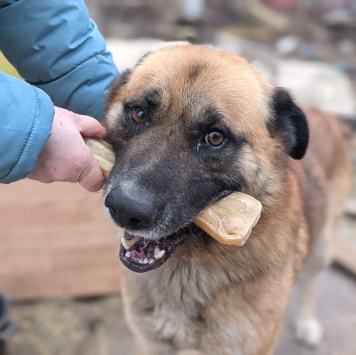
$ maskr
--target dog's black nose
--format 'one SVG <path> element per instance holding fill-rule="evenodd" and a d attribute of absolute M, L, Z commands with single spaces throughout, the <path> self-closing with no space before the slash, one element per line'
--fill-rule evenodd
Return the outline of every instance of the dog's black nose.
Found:
<path fill-rule="evenodd" d="M 155 199 L 153 194 L 147 191 L 137 191 L 125 190 L 120 187 L 115 187 L 108 195 L 105 200 L 105 206 L 108 207 L 112 218 L 116 221 L 119 226 L 131 230 L 139 229 L 152 226 L 156 219 L 159 206 Z"/>

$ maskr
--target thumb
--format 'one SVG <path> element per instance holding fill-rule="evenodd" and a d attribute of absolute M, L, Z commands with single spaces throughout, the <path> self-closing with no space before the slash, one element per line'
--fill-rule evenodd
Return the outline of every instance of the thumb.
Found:
<path fill-rule="evenodd" d="M 105 128 L 95 119 L 89 116 L 81 115 L 72 112 L 72 118 L 73 120 L 75 125 L 83 137 L 94 137 L 103 139 L 105 138 L 107 133 Z"/>
<path fill-rule="evenodd" d="M 105 179 L 101 170 L 94 156 L 90 153 L 90 160 L 88 163 L 87 167 L 80 176 L 78 182 L 79 180 L 80 185 L 84 187 L 87 190 L 92 192 L 96 192 L 100 190 L 103 186 L 105 181 Z M 89 147 L 88 150 L 89 152 Z"/>

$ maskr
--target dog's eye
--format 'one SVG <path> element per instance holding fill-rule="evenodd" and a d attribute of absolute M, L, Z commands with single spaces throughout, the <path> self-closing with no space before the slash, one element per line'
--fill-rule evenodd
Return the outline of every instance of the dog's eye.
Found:
<path fill-rule="evenodd" d="M 205 142 L 210 145 L 214 147 L 218 147 L 219 146 L 224 142 L 225 138 L 225 137 L 221 132 L 217 131 L 212 131 L 205 136 Z"/>
<path fill-rule="evenodd" d="M 137 124 L 143 124 L 145 121 L 145 114 L 144 110 L 140 107 L 136 107 L 132 109 L 131 114 L 132 120 Z"/>

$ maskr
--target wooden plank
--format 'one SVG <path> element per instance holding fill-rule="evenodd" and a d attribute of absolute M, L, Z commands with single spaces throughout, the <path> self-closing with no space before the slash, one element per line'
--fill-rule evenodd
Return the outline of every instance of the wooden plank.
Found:
<path fill-rule="evenodd" d="M 14 300 L 25 300 L 39 298 L 98 295 L 120 292 L 119 269 L 117 230 L 113 223 L 105 216 L 101 194 L 88 193 L 78 185 L 61 183 L 46 185 L 29 180 L 7 185 L 0 185 L 0 290 Z M 340 239 L 335 247 L 335 261 L 356 274 L 356 250 L 345 241 Z M 347 210 L 353 212 L 354 203 L 349 203 Z"/>
<path fill-rule="evenodd" d="M 0 185 L 0 290 L 14 300 L 25 300 L 39 298 L 98 295 L 119 292 L 120 286 L 118 248 L 117 229 L 105 214 L 101 193 L 94 194 L 87 192 L 78 185 L 59 183 L 46 185 L 30 180 L 26 180 L 8 185 Z"/>

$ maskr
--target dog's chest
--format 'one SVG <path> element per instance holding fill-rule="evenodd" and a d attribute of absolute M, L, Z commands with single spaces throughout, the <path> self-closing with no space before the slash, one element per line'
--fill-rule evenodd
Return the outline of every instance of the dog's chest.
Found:
<path fill-rule="evenodd" d="M 166 265 L 157 272 L 151 274 L 139 275 L 135 282 L 136 286 L 140 288 L 140 294 L 145 297 L 145 304 L 149 306 L 152 311 L 151 315 L 148 319 L 150 329 L 154 331 L 158 337 L 173 343 L 177 346 L 197 345 L 200 341 L 200 330 L 202 329 L 204 321 L 203 316 L 204 308 L 213 294 L 217 287 L 216 282 L 216 275 L 212 276 L 207 270 L 188 263 L 174 267 L 171 265 Z"/>

